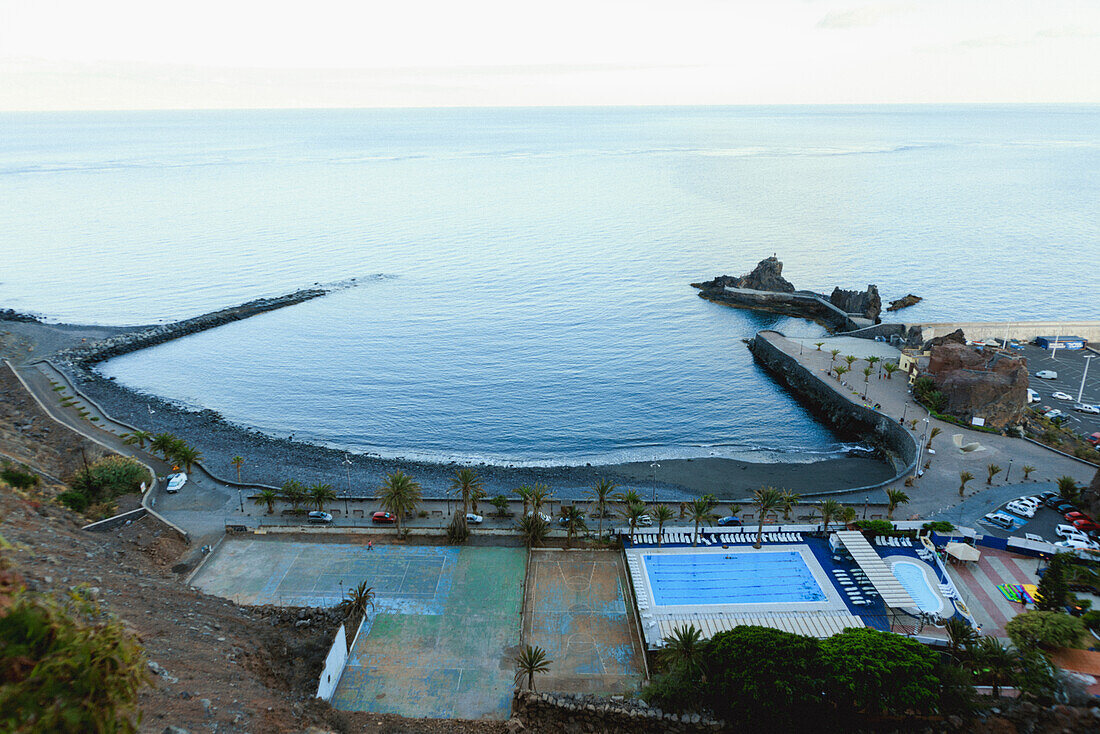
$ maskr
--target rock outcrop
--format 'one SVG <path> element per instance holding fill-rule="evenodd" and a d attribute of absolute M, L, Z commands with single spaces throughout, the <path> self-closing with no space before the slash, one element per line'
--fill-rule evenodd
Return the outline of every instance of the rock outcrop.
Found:
<path fill-rule="evenodd" d="M 876 285 L 871 284 L 864 292 L 844 290 L 836 286 L 829 299 L 830 303 L 846 313 L 860 315 L 877 324 L 881 310 L 881 299 Z"/>
<path fill-rule="evenodd" d="M 947 398 L 944 412 L 969 422 L 974 417 L 983 418 L 986 426 L 1001 429 L 1018 424 L 1022 419 L 1027 402 L 1028 373 L 1026 360 L 997 353 L 982 352 L 962 344 L 947 341 L 932 348 L 927 372 L 940 392 Z"/>
<path fill-rule="evenodd" d="M 719 276 L 710 281 L 691 284 L 700 289 L 731 287 L 785 293 L 793 293 L 795 289 L 794 285 L 782 277 L 783 264 L 774 255 L 759 262 L 755 268 L 748 274 L 738 277 L 734 277 L 726 275 Z"/>
<path fill-rule="evenodd" d="M 931 350 L 938 346 L 946 344 L 953 344 L 966 345 L 966 339 L 962 329 L 958 329 L 948 334 L 928 340 L 924 345 L 924 350 Z"/>
<path fill-rule="evenodd" d="M 1082 493 L 1080 499 L 1080 503 L 1086 510 L 1090 514 L 1094 517 L 1100 512 L 1100 470 L 1099 468 L 1089 486 Z"/>
<path fill-rule="evenodd" d="M 902 298 L 891 301 L 886 310 L 891 312 L 900 310 L 914 305 L 922 301 L 922 297 L 917 296 L 913 294 L 908 294 Z"/>

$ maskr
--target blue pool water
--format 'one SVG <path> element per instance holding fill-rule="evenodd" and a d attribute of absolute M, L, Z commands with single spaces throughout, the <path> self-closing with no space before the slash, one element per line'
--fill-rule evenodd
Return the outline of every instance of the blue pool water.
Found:
<path fill-rule="evenodd" d="M 654 554 L 643 556 L 655 603 L 659 606 L 820 602 L 827 598 L 799 552 L 749 553 Z"/>
<path fill-rule="evenodd" d="M 943 601 L 929 586 L 926 574 L 921 567 L 914 563 L 906 561 L 900 561 L 893 564 L 892 571 L 897 579 L 923 612 L 938 613 L 943 609 Z"/>

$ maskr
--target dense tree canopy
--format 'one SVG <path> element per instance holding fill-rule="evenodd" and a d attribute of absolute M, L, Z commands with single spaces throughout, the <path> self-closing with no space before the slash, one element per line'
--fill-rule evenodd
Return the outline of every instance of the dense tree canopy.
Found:
<path fill-rule="evenodd" d="M 1023 613 L 1015 617 L 1006 624 L 1006 632 L 1018 649 L 1026 649 L 1037 646 L 1042 648 L 1077 647 L 1085 629 L 1082 621 L 1065 613 L 1035 610 Z"/>
<path fill-rule="evenodd" d="M 935 710 L 940 687 L 935 672 L 937 661 L 935 654 L 919 642 L 899 635 L 867 628 L 853 628 L 821 641 L 821 661 L 830 698 L 837 706 L 873 713 L 929 712 Z"/>

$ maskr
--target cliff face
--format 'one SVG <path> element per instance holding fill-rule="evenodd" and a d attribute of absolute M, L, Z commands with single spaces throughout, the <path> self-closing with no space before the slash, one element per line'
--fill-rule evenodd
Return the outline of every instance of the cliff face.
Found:
<path fill-rule="evenodd" d="M 785 293 L 791 293 L 795 291 L 794 285 L 782 277 L 783 263 L 774 256 L 761 260 L 750 273 L 737 277 L 725 275 L 719 276 L 710 281 L 692 284 L 696 287 L 704 289 L 731 287 Z"/>
<path fill-rule="evenodd" d="M 836 286 L 829 299 L 831 303 L 847 313 L 861 315 L 877 324 L 882 309 L 882 305 L 877 286 L 872 284 L 864 292 L 844 290 Z"/>
<path fill-rule="evenodd" d="M 928 370 L 937 388 L 947 397 L 946 413 L 968 421 L 974 417 L 983 418 L 987 426 L 1000 429 L 1017 424 L 1022 420 L 1027 399 L 1028 375 L 1026 360 L 996 354 L 990 355 L 958 343 L 946 342 L 932 348 Z"/>

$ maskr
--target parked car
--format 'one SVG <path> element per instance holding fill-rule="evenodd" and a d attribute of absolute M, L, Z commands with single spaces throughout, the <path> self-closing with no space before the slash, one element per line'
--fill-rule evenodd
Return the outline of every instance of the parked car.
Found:
<path fill-rule="evenodd" d="M 637 526 L 642 527 L 648 527 L 653 525 L 653 520 L 648 514 L 644 514 L 638 517 Z"/>
<path fill-rule="evenodd" d="M 166 488 L 166 493 L 175 493 L 179 492 L 186 482 L 188 478 L 186 473 L 181 472 L 179 473 L 170 474 L 167 478 L 168 482 Z"/>
<path fill-rule="evenodd" d="M 1041 401 L 1039 394 L 1034 390 L 1028 387 L 1027 392 L 1027 403 L 1036 403 Z"/>
<path fill-rule="evenodd" d="M 470 512 L 465 515 L 467 523 L 472 524 L 481 524 L 484 520 L 483 516 Z"/>
<path fill-rule="evenodd" d="M 1079 538 L 1087 541 L 1087 536 L 1079 530 L 1073 526 L 1068 524 L 1058 524 L 1055 529 L 1055 533 L 1061 537 L 1066 538 Z"/>
<path fill-rule="evenodd" d="M 1089 443 L 1094 446 L 1100 446 L 1100 432 L 1096 432 L 1091 434 L 1085 440 Z"/>
<path fill-rule="evenodd" d="M 1090 519 L 1084 518 L 1086 519 L 1080 519 L 1073 521 L 1073 524 L 1077 529 L 1087 533 L 1095 533 L 1100 531 L 1100 525 Z"/>
<path fill-rule="evenodd" d="M 1036 506 L 1032 504 L 1020 501 L 1009 502 L 1005 507 L 1007 511 L 1022 517 L 1030 518 L 1034 517 L 1036 510 Z"/>
<path fill-rule="evenodd" d="M 740 526 L 742 523 L 740 518 L 735 516 L 727 516 L 720 518 L 716 523 L 720 526 Z"/>
<path fill-rule="evenodd" d="M 392 513 L 383 511 L 379 511 L 372 514 L 372 522 L 378 524 L 395 524 L 397 521 L 396 515 Z"/>
<path fill-rule="evenodd" d="M 1056 499 L 1061 496 L 1055 491 L 1046 491 L 1035 495 L 1035 499 L 1044 503 L 1051 499 Z"/>
<path fill-rule="evenodd" d="M 1071 502 L 1064 500 L 1063 499 L 1052 505 L 1052 509 L 1061 514 L 1078 510 Z"/>
<path fill-rule="evenodd" d="M 1068 540 L 1058 541 L 1054 545 L 1072 550 L 1081 550 L 1096 551 L 1100 550 L 1100 545 L 1090 540 L 1066 539 Z"/>
<path fill-rule="evenodd" d="M 543 520 L 544 522 L 549 523 L 553 520 L 549 515 L 545 513 L 540 510 L 538 513 L 539 518 Z M 529 510 L 525 515 L 529 517 L 534 514 L 534 510 Z"/>
<path fill-rule="evenodd" d="M 1066 512 L 1063 517 L 1068 521 L 1072 522 L 1078 520 L 1084 519 L 1088 519 L 1086 515 L 1076 510 Z"/>
<path fill-rule="evenodd" d="M 1060 400 L 1065 401 L 1072 401 L 1073 399 L 1071 395 L 1061 391 L 1057 391 L 1052 394 L 1052 399 Z"/>
<path fill-rule="evenodd" d="M 1051 380 L 1058 378 L 1058 372 L 1051 370 L 1042 370 L 1035 373 L 1036 378 Z"/>
<path fill-rule="evenodd" d="M 1053 409 L 1044 413 L 1044 417 L 1054 422 L 1059 422 L 1063 421 L 1068 417 L 1062 411 L 1057 409 Z"/>
<path fill-rule="evenodd" d="M 1076 411 L 1089 414 L 1100 415 L 1100 406 L 1089 404 L 1077 403 L 1072 407 Z"/>
<path fill-rule="evenodd" d="M 333 516 L 329 513 L 321 511 L 310 511 L 308 514 L 308 522 L 312 524 L 331 524 L 333 521 Z"/>
<path fill-rule="evenodd" d="M 1003 529 L 1010 530 L 1015 526 L 1015 523 L 1011 517 L 999 512 L 995 513 L 991 513 L 983 516 L 982 520 L 988 524 L 994 525 Z"/>

